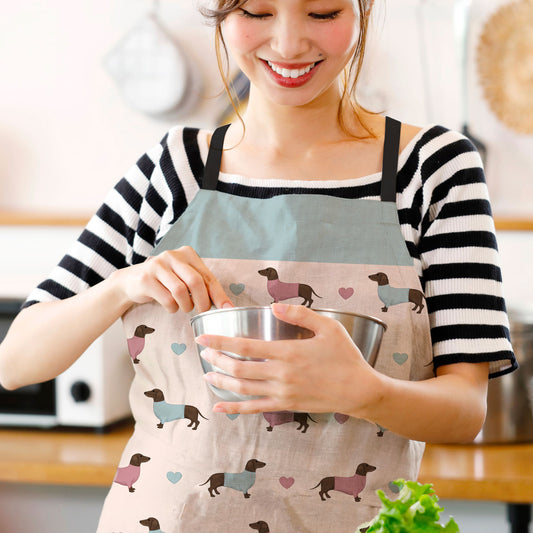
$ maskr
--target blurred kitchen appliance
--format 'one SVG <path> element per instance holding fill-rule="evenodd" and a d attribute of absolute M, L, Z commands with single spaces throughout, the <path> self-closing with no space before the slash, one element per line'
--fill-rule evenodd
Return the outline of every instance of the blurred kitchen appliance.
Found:
<path fill-rule="evenodd" d="M 102 430 L 115 423 L 131 416 L 128 395 L 133 375 L 132 365 L 122 327 L 120 322 L 116 322 L 100 337 L 94 342 L 70 368 L 53 380 L 43 383 L 28 386 L 12 391 L 7 390 L 0 386 L 0 426 L 50 427 L 61 426 L 91 428 Z M 23 301 L 18 299 L 0 299 L 0 343 L 4 338 L 11 323 L 17 314 Z"/>
<path fill-rule="evenodd" d="M 533 442 L 533 312 L 514 310 L 509 313 L 511 325 L 511 339 L 514 351 L 519 365 L 519 369 L 509 374 L 490 380 L 488 390 L 488 407 L 486 421 L 475 441 L 477 443 L 510 443 Z"/>

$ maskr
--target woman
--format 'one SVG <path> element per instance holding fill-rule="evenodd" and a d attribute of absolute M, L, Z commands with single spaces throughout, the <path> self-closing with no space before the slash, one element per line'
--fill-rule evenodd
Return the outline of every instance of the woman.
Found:
<path fill-rule="evenodd" d="M 460 442 L 474 439 L 485 418 L 487 379 L 517 367 L 509 341 L 493 227 L 479 157 L 465 137 L 438 126 L 415 128 L 369 112 L 357 105 L 345 80 L 356 81 L 363 60 L 371 0 L 219 0 L 217 8 L 208 12 L 235 61 L 251 81 L 249 103 L 242 120 L 211 134 L 190 128 L 173 128 L 117 185 L 53 275 L 31 294 L 1 348 L 0 369 L 3 385 L 12 388 L 53 377 L 69 366 L 97 336 L 122 315 L 136 372 L 130 396 L 137 429 L 125 449 L 97 531 L 199 531 L 350 532 L 378 512 L 377 487 L 390 493 L 392 479 L 417 477 L 424 442 Z M 218 401 L 203 382 L 187 313 L 236 305 L 268 305 L 274 297 L 273 312 L 282 320 L 312 329 L 313 339 L 273 343 L 218 337 L 201 337 L 204 358 L 231 375 L 208 374 L 205 379 L 216 386 L 262 398 L 236 403 Z M 306 305 L 342 309 L 376 316 L 388 324 L 374 369 L 336 321 L 318 315 Z M 269 279 L 306 285 L 313 289 L 312 302 L 273 292 Z M 269 360 L 261 365 L 235 361 L 219 353 L 223 349 Z M 30 341 L 39 337 L 38 353 Z M 55 336 L 60 323 L 63 338 Z"/>

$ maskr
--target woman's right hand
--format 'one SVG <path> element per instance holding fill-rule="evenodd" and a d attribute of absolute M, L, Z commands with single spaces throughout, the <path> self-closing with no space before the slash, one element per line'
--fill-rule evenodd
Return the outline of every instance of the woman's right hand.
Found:
<path fill-rule="evenodd" d="M 184 246 L 178 249 L 165 251 L 156 256 L 152 256 L 142 263 L 116 271 L 110 278 L 116 284 L 124 298 L 128 308 L 135 303 L 139 304 L 155 301 L 162 305 L 168 312 L 172 313 L 181 310 L 187 313 L 195 309 L 200 313 L 209 310 L 213 304 L 218 308 L 233 307 L 233 304 L 216 278 L 206 266 L 194 249 L 189 246 Z"/>

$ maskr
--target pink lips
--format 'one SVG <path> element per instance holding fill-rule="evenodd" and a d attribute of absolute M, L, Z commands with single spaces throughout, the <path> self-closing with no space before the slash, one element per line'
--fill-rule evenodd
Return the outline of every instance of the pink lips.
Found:
<path fill-rule="evenodd" d="M 287 88 L 297 88 L 302 86 L 308 82 L 314 75 L 321 62 L 316 62 L 313 68 L 307 73 L 295 78 L 286 78 L 273 71 L 265 60 L 262 60 L 265 68 L 276 83 L 281 86 Z M 310 63 L 298 64 L 285 64 L 276 62 L 276 65 L 281 68 L 296 69 L 304 68 Z"/>

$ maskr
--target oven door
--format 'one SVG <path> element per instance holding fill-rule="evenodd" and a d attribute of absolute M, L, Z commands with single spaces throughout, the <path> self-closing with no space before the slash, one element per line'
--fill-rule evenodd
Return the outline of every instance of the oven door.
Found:
<path fill-rule="evenodd" d="M 7 426 L 31 426 L 50 427 L 57 424 L 56 409 L 55 379 L 47 382 L 23 387 L 13 391 L 6 390 L 0 384 L 0 425 Z M 8 299 L 0 299 L 0 343 L 3 339 L 22 304 L 22 300 Z"/>

